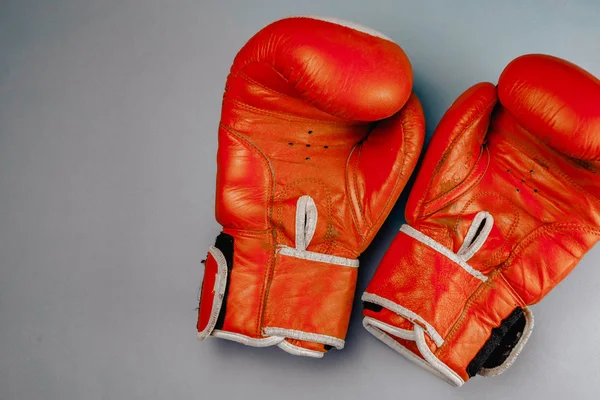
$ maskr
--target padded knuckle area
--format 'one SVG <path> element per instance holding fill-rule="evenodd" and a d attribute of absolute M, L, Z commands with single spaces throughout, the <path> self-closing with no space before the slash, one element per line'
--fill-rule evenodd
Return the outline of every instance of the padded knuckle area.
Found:
<path fill-rule="evenodd" d="M 501 103 L 519 122 L 529 132 L 547 141 L 550 146 L 572 157 L 588 160 L 599 160 L 600 154 L 600 80 L 573 63 L 548 55 L 532 54 L 519 57 L 511 62 L 504 70 L 499 80 L 498 91 Z"/>

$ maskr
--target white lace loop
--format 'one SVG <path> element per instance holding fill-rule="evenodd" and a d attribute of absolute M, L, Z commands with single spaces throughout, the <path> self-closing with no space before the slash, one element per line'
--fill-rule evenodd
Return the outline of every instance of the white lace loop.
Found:
<path fill-rule="evenodd" d="M 308 251 L 306 250 L 310 244 L 316 230 L 318 215 L 317 208 L 313 199 L 309 195 L 304 195 L 299 198 L 297 202 L 295 222 L 295 248 L 287 246 L 280 246 L 278 250 L 279 254 L 306 260 L 331 264 L 349 267 L 359 267 L 359 261 L 355 259 L 351 259 L 332 255 Z"/>
<path fill-rule="evenodd" d="M 493 224 L 493 218 L 489 213 L 482 211 L 477 214 L 468 230 L 466 237 L 461 247 L 456 254 L 449 249 L 438 242 L 407 224 L 402 225 L 400 231 L 434 250 L 457 264 L 472 276 L 484 282 L 489 278 L 471 266 L 467 262 L 481 247 L 485 242 L 491 231 Z"/>
<path fill-rule="evenodd" d="M 296 249 L 304 251 L 310 243 L 315 233 L 318 216 L 318 212 L 313 199 L 309 196 L 306 195 L 299 198 L 297 202 L 296 215 L 296 235 L 295 239 L 296 245 Z"/>

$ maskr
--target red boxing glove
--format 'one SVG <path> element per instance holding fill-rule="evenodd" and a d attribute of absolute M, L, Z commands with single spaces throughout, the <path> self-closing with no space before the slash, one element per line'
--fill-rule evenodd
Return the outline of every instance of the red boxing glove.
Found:
<path fill-rule="evenodd" d="M 526 55 L 513 60 L 504 70 L 496 87 L 488 82 L 475 85 L 458 98 L 442 119 L 433 137 L 409 198 L 406 211 L 407 220 L 384 257 L 362 298 L 364 305 L 364 327 L 394 350 L 458 387 L 474 375 L 496 375 L 508 368 L 522 349 L 533 328 L 533 318 L 527 306 L 537 303 L 568 274 L 600 238 L 600 80 L 567 61 L 544 55 Z"/>
<path fill-rule="evenodd" d="M 209 250 L 201 292 L 197 327 L 200 340 L 210 335 L 258 347 L 275 345 L 292 354 L 321 358 L 330 347 L 343 348 L 357 279 L 358 257 L 370 243 L 399 196 L 416 164 L 424 139 L 424 118 L 418 98 L 412 94 L 412 71 L 408 58 L 400 47 L 380 34 L 364 28 L 309 17 L 296 17 L 274 22 L 253 36 L 236 56 L 228 78 L 222 107 L 217 162 L 216 218 L 224 229 Z"/>

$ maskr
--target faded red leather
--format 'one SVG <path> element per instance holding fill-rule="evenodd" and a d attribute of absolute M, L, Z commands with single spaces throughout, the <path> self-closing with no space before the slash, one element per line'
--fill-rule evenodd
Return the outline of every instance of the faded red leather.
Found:
<path fill-rule="evenodd" d="M 600 81 L 572 63 L 547 55 L 526 55 L 513 60 L 504 70 L 497 85 L 482 83 L 475 85 L 459 97 L 445 115 L 436 130 L 409 198 L 406 210 L 407 222 L 384 257 L 364 295 L 364 325 L 372 333 L 391 347 L 450 383 L 459 386 L 475 374 L 493 375 L 503 372 L 514 360 L 527 340 L 534 322 L 526 306 L 535 304 L 570 273 L 584 255 L 600 238 Z"/>
<path fill-rule="evenodd" d="M 288 18 L 270 24 L 249 40 L 236 56 L 228 78 L 222 106 L 217 163 L 216 217 L 233 246 L 232 265 L 228 265 L 227 290 L 219 299 L 213 278 L 204 278 L 197 331 L 255 346 L 277 345 L 292 354 L 319 357 L 331 347 L 341 348 L 347 331 L 358 270 L 343 263 L 357 263 L 357 258 L 370 243 L 399 196 L 415 166 L 423 143 L 424 119 L 420 103 L 412 91 L 412 71 L 408 58 L 399 46 L 385 38 L 327 21 L 310 18 Z M 209 326 L 206 311 L 205 303 L 222 301 L 217 323 Z"/>

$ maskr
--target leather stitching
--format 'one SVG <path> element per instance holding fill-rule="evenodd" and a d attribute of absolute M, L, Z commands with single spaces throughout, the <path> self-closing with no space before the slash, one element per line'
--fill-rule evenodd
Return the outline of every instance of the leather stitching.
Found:
<path fill-rule="evenodd" d="M 498 276 L 501 276 L 507 283 L 507 286 L 513 295 L 520 303 L 521 307 L 527 305 L 514 290 L 508 281 L 505 279 L 503 274 L 514 264 L 514 262 L 524 249 L 542 234 L 548 232 L 564 230 L 571 230 L 580 231 L 595 235 L 600 237 L 600 230 L 583 225 L 574 223 L 558 223 L 550 226 L 545 225 L 535 230 L 518 244 L 514 251 L 502 265 L 498 267 L 488 275 L 488 281 L 479 285 L 466 302 L 461 314 L 446 337 L 443 345 L 436 350 L 435 354 L 442 358 L 443 349 L 449 347 L 452 340 L 465 318 L 468 311 L 476 300 L 477 300 L 486 286 L 492 286 Z"/>
<path fill-rule="evenodd" d="M 270 111 L 252 106 L 233 99 L 227 100 L 242 107 L 264 115 L 285 119 L 288 121 L 316 121 L 324 124 L 338 126 L 345 126 L 349 125 L 353 126 L 360 125 L 364 125 L 364 123 L 354 122 L 345 118 L 339 117 L 329 112 L 319 109 L 313 105 L 308 100 L 301 97 L 293 97 L 270 88 L 254 80 L 240 70 L 232 74 L 232 78 L 238 77 L 248 82 L 259 86 L 264 89 L 290 99 L 293 99 L 305 102 L 320 111 L 331 116 L 333 118 L 339 119 L 342 121 L 334 121 L 325 119 L 311 118 L 305 118 L 291 115 L 291 114 Z M 284 79 L 290 85 L 295 88 L 295 86 L 290 82 L 289 78 L 285 76 L 279 71 L 272 66 L 268 65 L 273 71 Z M 243 65 L 242 69 L 252 63 L 252 62 Z"/>
<path fill-rule="evenodd" d="M 506 239 L 503 244 L 484 265 L 488 266 L 493 266 L 497 259 L 504 253 L 505 249 L 509 251 L 508 241 L 519 224 L 520 219 L 520 215 L 518 212 L 518 207 L 506 197 L 495 192 L 482 192 L 472 197 L 465 205 L 461 211 L 461 213 L 457 215 L 455 224 L 453 227 L 454 232 L 458 233 L 458 227 L 469 206 L 475 201 L 482 197 L 487 196 L 497 197 L 497 198 L 506 200 L 511 205 L 513 210 L 512 215 L 513 215 L 512 222 L 505 236 Z"/>
<path fill-rule="evenodd" d="M 503 272 L 507 271 L 513 264 L 516 258 L 536 239 L 543 234 L 558 231 L 579 231 L 593 235 L 600 236 L 600 229 L 596 229 L 579 223 L 566 222 L 564 223 L 556 223 L 549 225 L 544 225 L 529 234 L 519 242 L 512 253 L 507 259 L 499 268 Z"/>
<path fill-rule="evenodd" d="M 577 190 L 589 196 L 597 202 L 600 202 L 600 200 L 578 184 L 566 174 L 552 162 L 545 158 L 543 158 L 538 154 L 526 148 L 521 146 L 515 142 L 508 136 L 503 136 L 503 139 L 510 145 L 530 158 L 535 163 L 536 159 L 540 160 L 546 164 L 553 165 L 552 169 L 549 168 L 545 171 L 558 180 L 565 180 Z M 569 157 L 544 144 L 527 131 L 524 131 L 539 144 L 552 151 L 556 152 L 558 157 L 565 158 L 569 158 Z"/>
<path fill-rule="evenodd" d="M 440 158 L 430 178 L 432 178 L 438 174 L 442 166 L 445 162 L 449 152 L 451 151 L 456 144 L 463 136 L 472 126 L 475 122 L 480 120 L 480 117 L 486 113 L 491 106 L 495 106 L 497 99 L 495 98 L 487 104 L 478 114 L 471 119 L 461 132 L 457 134 L 455 138 L 453 139 Z M 427 198 L 432 187 L 433 179 L 430 179 L 428 186 L 422 199 L 419 206 L 420 210 L 419 215 L 423 213 L 426 202 L 425 201 Z M 476 167 L 477 163 L 473 165 Z M 468 176 L 471 174 L 467 174 L 467 178 Z"/>
<path fill-rule="evenodd" d="M 318 185 L 322 188 L 326 195 L 327 215 L 325 219 L 327 228 L 326 233 L 323 238 L 325 243 L 320 244 L 315 247 L 314 251 L 326 254 L 330 252 L 331 244 L 327 245 L 326 243 L 329 239 L 334 240 L 333 235 L 333 229 L 331 221 L 332 212 L 331 195 L 326 185 L 320 180 L 312 178 L 307 178 L 298 180 L 281 187 L 280 193 L 277 196 L 278 199 L 284 199 L 288 198 L 289 187 L 298 187 L 307 182 Z M 277 207 L 277 216 L 278 226 L 283 226 L 283 207 Z M 275 228 L 280 231 L 284 234 L 283 229 Z"/>
<path fill-rule="evenodd" d="M 478 165 L 481 161 L 481 157 L 483 150 L 480 154 L 480 157 L 472 169 L 461 182 L 443 194 L 428 202 L 423 206 L 422 217 L 427 217 L 447 207 L 449 203 L 463 195 L 479 184 L 484 177 L 488 170 L 490 165 L 490 156 L 489 149 L 485 148 L 484 149 L 487 155 L 487 160 L 485 169 L 477 174 L 478 170 L 479 170 Z M 452 196 L 432 210 L 425 210 L 425 207 L 427 207 L 442 197 L 447 196 L 458 190 L 459 194 L 452 194 Z"/>
<path fill-rule="evenodd" d="M 364 241 L 364 238 L 361 233 L 358 221 L 358 217 L 356 214 L 356 210 L 354 204 L 354 200 L 358 193 L 353 193 L 351 184 L 350 179 L 347 178 L 345 184 L 346 188 L 346 192 L 350 199 L 351 206 L 349 207 L 352 219 L 354 224 L 355 231 Z M 353 167 L 351 160 L 354 153 L 360 147 L 357 143 L 352 149 L 349 154 L 346 163 L 346 169 L 345 173 L 346 177 L 351 176 L 349 172 Z"/>
<path fill-rule="evenodd" d="M 358 166 L 360 161 L 360 157 L 362 152 L 363 144 L 361 143 L 357 148 L 357 152 L 356 161 L 353 166 L 353 175 L 352 173 L 354 188 L 354 193 L 356 197 L 360 215 L 362 215 L 364 220 L 365 215 L 361 200 L 359 195 L 358 182 L 358 178 L 357 176 L 359 167 Z M 364 242 L 365 238 L 361 229 L 357 226 L 360 237 Z"/>
<path fill-rule="evenodd" d="M 268 186 L 268 197 L 270 200 L 268 207 L 269 221 L 272 221 L 273 206 L 273 187 L 275 180 L 275 173 L 266 154 L 255 144 L 248 138 L 240 133 L 223 124 L 219 125 L 225 129 L 240 140 L 245 142 L 256 150 L 257 150 L 264 162 L 271 172 L 270 183 Z M 272 245 L 273 250 L 269 255 L 269 261 L 263 277 L 263 282 L 259 307 L 255 324 L 257 330 L 254 334 L 261 337 L 261 330 L 262 321 L 266 300 L 266 294 L 270 285 L 270 279 L 272 275 L 270 272 L 274 267 L 274 255 L 275 249 Z M 276 243 L 276 238 L 275 233 L 272 236 L 273 243 Z"/>
<path fill-rule="evenodd" d="M 248 75 L 242 71 L 238 71 L 231 77 L 238 77 L 254 85 L 256 85 L 269 92 L 277 94 L 283 97 L 294 99 L 298 99 L 282 92 L 274 89 L 263 84 L 252 78 Z M 273 71 L 283 78 L 287 80 L 281 73 L 271 66 L 269 66 Z"/>
<path fill-rule="evenodd" d="M 306 118 L 294 116 L 286 113 L 269 111 L 243 103 L 237 100 L 231 99 L 226 99 L 230 102 L 235 105 L 240 107 L 262 115 L 273 117 L 287 121 L 310 122 L 318 122 L 319 124 L 333 126 L 345 127 L 362 126 L 367 125 L 363 122 L 342 121 L 338 122 L 324 119 L 314 118 Z"/>
<path fill-rule="evenodd" d="M 406 138 L 405 125 L 406 121 L 404 118 L 401 124 L 402 146 L 401 148 L 402 156 L 401 166 L 392 190 L 391 195 L 387 199 L 381 212 L 377 217 L 375 221 L 367 231 L 365 236 L 369 237 L 374 229 L 379 226 L 379 222 L 382 218 L 390 206 L 391 201 L 395 198 L 394 203 L 399 197 L 398 189 L 401 185 L 400 184 L 401 179 L 404 175 L 405 171 L 406 157 Z M 364 241 L 367 239 L 364 239 L 362 244 L 364 247 Z"/>

